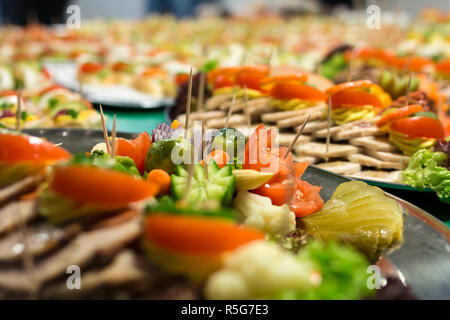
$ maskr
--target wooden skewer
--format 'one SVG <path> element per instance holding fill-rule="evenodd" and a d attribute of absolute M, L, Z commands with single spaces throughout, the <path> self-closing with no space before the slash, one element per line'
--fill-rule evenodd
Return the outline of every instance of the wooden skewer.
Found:
<path fill-rule="evenodd" d="M 407 90 L 406 93 L 405 106 L 408 106 L 409 104 L 410 87 L 411 86 L 412 74 L 410 71 L 408 77 L 408 82 L 406 90 Z"/>
<path fill-rule="evenodd" d="M 205 140 L 204 142 L 205 134 L 205 121 L 202 117 L 202 142 L 201 151 L 202 157 L 204 156 L 205 146 Z M 209 178 L 208 170 L 207 157 L 204 157 L 204 172 L 206 180 L 210 179 Z"/>
<path fill-rule="evenodd" d="M 16 131 L 20 133 L 21 131 L 21 127 L 22 109 L 22 89 L 21 86 L 18 90 L 17 95 L 17 100 L 16 119 Z"/>
<path fill-rule="evenodd" d="M 102 108 L 101 104 L 99 107 L 100 111 L 101 119 L 102 123 L 102 127 L 107 151 L 108 154 L 111 155 L 111 147 L 109 142 L 108 133 L 107 131 L 105 117 Z"/>
<path fill-rule="evenodd" d="M 326 156 L 325 160 L 327 163 L 329 159 L 328 155 L 329 151 L 330 137 L 331 117 L 332 107 L 331 100 L 331 96 L 329 97 L 328 106 L 328 112 L 327 116 L 328 116 L 327 123 L 327 127 L 326 146 Z"/>
<path fill-rule="evenodd" d="M 228 110 L 228 111 L 224 128 L 228 128 L 230 119 L 235 102 L 236 98 L 236 86 L 235 88 L 234 86 L 233 91 L 232 101 Z"/>
<path fill-rule="evenodd" d="M 115 156 L 116 146 L 116 114 L 114 114 L 113 120 L 113 124 L 111 136 L 112 141 L 111 150 L 111 157 L 113 157 Z"/>
<path fill-rule="evenodd" d="M 352 67 L 352 53 L 349 58 L 348 64 L 347 77 L 347 82 L 350 82 L 352 78 L 352 73 L 351 75 Z"/>
<path fill-rule="evenodd" d="M 205 73 L 201 72 L 200 75 L 199 84 L 199 88 L 197 100 L 197 112 L 203 112 L 204 97 L 205 81 Z"/>
<path fill-rule="evenodd" d="M 188 93 L 186 107 L 185 127 L 184 138 L 187 139 L 187 137 L 189 126 L 189 120 L 191 108 L 191 104 L 192 88 L 192 68 L 191 66 L 190 72 L 188 86 Z"/>
<path fill-rule="evenodd" d="M 248 99 L 247 88 L 245 84 L 244 85 L 244 92 L 243 94 L 245 107 L 244 112 L 246 119 L 247 125 L 250 129 L 251 125 L 251 114 L 249 113 L 248 106 Z"/>
<path fill-rule="evenodd" d="M 283 158 L 286 159 L 289 154 L 292 150 L 295 144 L 299 137 L 302 133 L 306 125 L 310 118 L 311 114 L 308 114 L 307 118 L 305 120 L 302 125 L 299 129 L 296 135 L 291 142 L 286 153 L 285 153 Z"/>

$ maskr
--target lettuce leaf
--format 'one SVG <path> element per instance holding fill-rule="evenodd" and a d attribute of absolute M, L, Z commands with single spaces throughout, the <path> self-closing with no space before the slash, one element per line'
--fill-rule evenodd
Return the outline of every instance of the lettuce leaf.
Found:
<path fill-rule="evenodd" d="M 417 188 L 421 188 L 430 187 L 435 191 L 442 202 L 450 204 L 450 172 L 446 167 L 442 166 L 447 160 L 447 154 L 440 152 L 434 152 L 427 149 L 423 149 L 416 152 L 411 158 L 407 167 L 402 174 L 402 182 Z"/>

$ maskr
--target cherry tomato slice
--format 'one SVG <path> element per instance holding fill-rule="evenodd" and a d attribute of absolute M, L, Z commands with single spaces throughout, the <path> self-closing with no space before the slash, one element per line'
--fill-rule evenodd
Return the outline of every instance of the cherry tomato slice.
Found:
<path fill-rule="evenodd" d="M 411 138 L 416 138 L 421 137 L 439 139 L 444 139 L 445 135 L 444 125 L 438 120 L 434 119 L 430 117 L 424 117 L 418 116 L 416 117 L 412 117 L 399 119 L 394 122 L 390 124 L 390 130 L 401 133 Z"/>
<path fill-rule="evenodd" d="M 0 162 L 12 164 L 17 163 L 24 162 L 44 164 L 50 164 L 59 160 L 70 159 L 70 153 L 64 149 L 49 142 L 36 137 L 11 134 L 0 134 Z"/>
<path fill-rule="evenodd" d="M 410 105 L 398 109 L 395 111 L 390 113 L 379 119 L 376 123 L 377 126 L 380 127 L 390 122 L 406 117 L 415 113 L 424 111 L 423 106 L 421 105 Z"/>
<path fill-rule="evenodd" d="M 321 91 L 313 87 L 296 83 L 288 82 L 280 82 L 273 86 L 270 92 L 270 96 L 276 99 L 286 100 L 297 99 L 305 100 L 310 101 L 325 101 L 326 95 Z"/>
<path fill-rule="evenodd" d="M 61 167 L 55 169 L 51 184 L 51 188 L 62 195 L 74 200 L 83 202 L 92 203 L 108 206 L 124 206 L 131 202 L 139 201 L 157 194 L 159 190 L 157 185 L 149 183 L 143 180 L 124 173 L 92 166 L 74 165 L 73 166 Z"/>
<path fill-rule="evenodd" d="M 84 73 L 90 73 L 97 72 L 103 69 L 104 66 L 102 64 L 98 63 L 91 62 L 87 62 L 87 63 L 82 64 L 80 68 L 80 71 Z"/>
<path fill-rule="evenodd" d="M 366 92 L 362 91 L 343 91 L 335 94 L 331 97 L 332 105 L 333 108 L 344 106 L 352 106 L 357 107 L 366 105 L 370 105 L 379 108 L 383 107 L 382 106 L 381 102 L 377 96 L 371 93 Z"/>

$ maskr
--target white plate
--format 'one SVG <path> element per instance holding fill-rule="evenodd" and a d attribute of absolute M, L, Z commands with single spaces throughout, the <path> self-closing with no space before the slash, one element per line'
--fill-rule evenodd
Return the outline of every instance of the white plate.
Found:
<path fill-rule="evenodd" d="M 83 96 L 92 103 L 108 105 L 109 106 L 131 108 L 156 108 L 169 106 L 173 104 L 173 98 L 162 98 L 149 95 L 141 92 L 131 87 L 120 85 L 89 85 L 83 84 Z M 44 66 L 51 74 L 53 81 L 74 91 L 79 91 L 79 82 L 77 79 L 77 67 L 75 63 L 67 62 L 45 62 Z"/>

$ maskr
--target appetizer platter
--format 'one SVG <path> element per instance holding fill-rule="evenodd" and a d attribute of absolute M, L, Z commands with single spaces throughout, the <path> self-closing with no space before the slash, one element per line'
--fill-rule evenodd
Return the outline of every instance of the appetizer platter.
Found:
<path fill-rule="evenodd" d="M 172 89 L 156 91 L 156 89 L 148 93 L 144 91 L 140 91 L 134 88 L 118 82 L 105 85 L 91 78 L 87 78 L 83 75 L 83 80 L 77 77 L 77 65 L 73 63 L 45 63 L 46 66 L 53 78 L 55 82 L 74 91 L 78 91 L 82 88 L 83 97 L 95 104 L 100 104 L 112 107 L 131 108 L 143 108 L 145 109 L 170 106 L 174 102 L 169 91 L 173 90 L 174 84 L 166 80 L 165 85 L 172 88 Z M 89 70 L 87 74 L 93 73 L 96 66 L 92 64 L 85 64 L 80 67 L 84 70 Z M 136 83 L 143 85 L 143 81 L 136 79 Z M 150 80 L 150 70 L 147 70 L 148 77 Z M 153 82 L 158 81 L 156 78 L 151 77 Z M 89 77 L 93 77 L 91 74 Z"/>
<path fill-rule="evenodd" d="M 171 124 L 161 123 L 151 132 L 131 136 L 113 132 L 70 129 L 43 129 L 26 131 L 44 139 L 24 133 L 2 131 L 0 206 L 0 293 L 3 298 L 33 297 L 38 298 L 252 299 L 447 299 L 450 295 L 448 254 L 445 249 L 450 239 L 449 229 L 423 211 L 372 186 L 308 166 L 308 162 L 294 162 L 289 147 L 274 148 L 270 143 L 276 132 L 259 125 L 246 142 L 243 134 L 234 128 L 223 128 L 196 138 L 195 127 L 185 131 L 178 121 Z M 66 267 L 76 265 L 82 269 L 82 290 L 67 290 Z M 369 266 L 376 263 L 384 277 L 368 287 Z M 195 164 L 176 164 L 176 158 L 169 156 L 175 150 L 191 159 L 203 154 Z M 257 148 L 257 161 L 246 160 L 253 147 Z M 245 143 L 244 155 L 233 156 L 240 143 Z M 260 142 L 267 136 L 271 137 L 266 146 Z"/>

